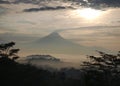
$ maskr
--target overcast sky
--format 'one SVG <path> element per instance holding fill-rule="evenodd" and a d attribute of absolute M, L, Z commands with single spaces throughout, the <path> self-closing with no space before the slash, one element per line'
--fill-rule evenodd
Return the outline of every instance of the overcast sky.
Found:
<path fill-rule="evenodd" d="M 64 38 L 69 39 L 74 42 L 87 46 L 97 46 L 117 51 L 120 50 L 120 15 L 119 17 L 120 11 L 120 0 L 73 0 L 69 1 L 65 0 L 47 0 L 19 0 L 0 0 L 0 40 L 3 41 L 8 41 L 13 40 L 20 43 L 33 41 L 38 39 L 55 31 L 59 31 L 59 32 Z M 78 11 L 83 9 L 85 8 L 90 8 L 98 10 L 101 12 L 100 16 L 94 19 L 89 20 L 82 17 Z"/>

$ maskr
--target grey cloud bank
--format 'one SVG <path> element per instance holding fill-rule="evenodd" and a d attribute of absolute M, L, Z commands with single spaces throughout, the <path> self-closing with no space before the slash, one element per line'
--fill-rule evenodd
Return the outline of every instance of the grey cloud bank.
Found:
<path fill-rule="evenodd" d="M 10 3 L 14 4 L 18 4 L 21 3 L 30 4 L 43 5 L 43 4 L 46 5 L 49 3 L 57 2 L 58 3 L 71 3 L 72 6 L 76 5 L 79 6 L 88 7 L 92 7 L 97 9 L 107 7 L 120 7 L 120 0 L 85 0 L 87 1 L 83 0 L 67 0 L 69 1 L 63 0 L 51 0 L 53 1 L 49 0 L 0 0 L 0 4 L 12 4 Z"/>
<path fill-rule="evenodd" d="M 49 6 L 44 6 L 46 7 L 34 8 L 24 9 L 24 12 L 34 12 L 41 11 L 52 10 L 56 10 L 69 9 L 75 9 L 73 7 L 69 6 L 68 7 L 62 6 L 51 7 Z"/>
<path fill-rule="evenodd" d="M 0 4 L 10 4 L 10 2 L 5 0 L 0 0 Z"/>

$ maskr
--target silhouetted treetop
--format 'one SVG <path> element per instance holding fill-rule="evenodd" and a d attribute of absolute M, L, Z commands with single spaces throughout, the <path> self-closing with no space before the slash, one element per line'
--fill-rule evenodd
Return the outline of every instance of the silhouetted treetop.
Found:
<path fill-rule="evenodd" d="M 13 48 L 15 44 L 15 42 L 8 42 L 10 43 L 0 44 L 0 58 L 4 59 L 2 58 L 8 58 L 14 60 L 19 58 L 19 56 L 17 54 L 20 49 L 15 49 Z"/>
<path fill-rule="evenodd" d="M 120 50 L 117 55 L 108 54 L 100 51 L 96 51 L 99 53 L 99 56 L 88 56 L 86 57 L 90 60 L 83 62 L 83 71 L 87 72 L 86 73 L 87 82 L 88 86 L 99 86 L 97 85 L 102 86 L 120 86 L 120 82 L 119 84 L 120 80 Z"/>

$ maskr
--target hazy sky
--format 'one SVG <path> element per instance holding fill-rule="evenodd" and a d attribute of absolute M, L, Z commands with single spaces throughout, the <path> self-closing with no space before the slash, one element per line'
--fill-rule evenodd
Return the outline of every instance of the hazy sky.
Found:
<path fill-rule="evenodd" d="M 48 0 L 0 0 L 0 41 L 8 41 L 13 40 L 19 43 L 28 42 L 36 40 L 52 32 L 57 31 L 65 38 L 77 43 L 88 46 L 97 46 L 106 48 L 112 50 L 116 50 L 116 51 L 120 50 L 120 7 L 119 9 L 120 4 L 120 0 L 73 0 L 73 2 L 69 1 L 60 0 L 56 1 L 52 0 L 46 1 Z M 78 5 L 77 1 L 78 2 L 80 3 Z"/>

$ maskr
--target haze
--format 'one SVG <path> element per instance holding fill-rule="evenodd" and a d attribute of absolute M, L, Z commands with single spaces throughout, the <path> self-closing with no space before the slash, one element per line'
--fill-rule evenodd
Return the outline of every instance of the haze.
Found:
<path fill-rule="evenodd" d="M 118 5 L 112 6 L 107 7 L 101 6 L 103 7 L 96 8 L 96 6 L 91 7 L 85 6 L 79 6 L 75 4 L 75 5 L 68 1 L 69 2 L 55 1 L 54 0 L 50 2 L 38 3 L 40 4 L 27 3 L 21 2 L 23 3 L 15 3 L 8 4 L 4 3 L 0 4 L 0 42 L 3 42 L 14 41 L 17 43 L 17 47 L 21 48 L 22 56 L 24 56 L 32 53 L 29 52 L 28 54 L 27 50 L 29 51 L 33 49 L 31 48 L 25 50 L 22 45 L 26 44 L 25 45 L 37 40 L 53 32 L 57 32 L 64 38 L 73 42 L 84 46 L 95 47 L 99 47 L 114 51 L 119 51 L 120 49 L 120 18 L 119 13 L 120 15 L 120 9 Z M 77 11 L 80 10 L 86 9 L 89 8 L 100 11 L 100 14 L 94 18 L 85 18 L 86 12 L 85 13 L 81 15 L 81 11 Z M 38 8 L 42 6 L 53 7 L 49 9 L 51 10 L 46 9 L 44 10 L 39 9 L 38 11 L 26 12 L 25 9 Z M 35 50 L 37 51 L 30 51 L 33 53 L 40 53 L 42 52 Z M 55 6 L 61 6 L 66 8 L 62 9 Z M 14 1 L 10 0 L 10 3 Z M 87 4 L 87 0 L 86 1 L 84 0 Z M 55 55 L 58 56 L 58 54 Z M 4 1 L 6 0 L 1 0 Z M 115 7 L 118 6 L 117 8 Z"/>

